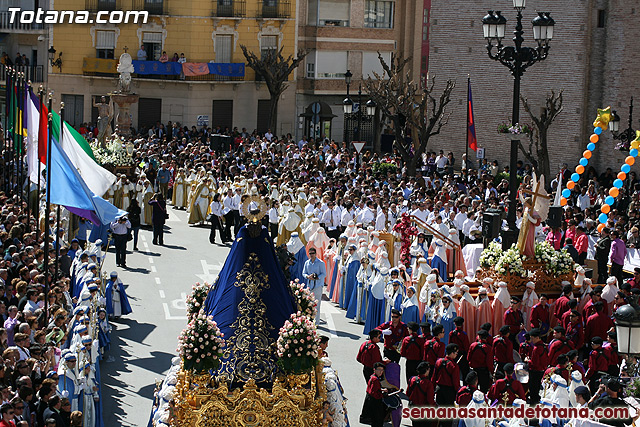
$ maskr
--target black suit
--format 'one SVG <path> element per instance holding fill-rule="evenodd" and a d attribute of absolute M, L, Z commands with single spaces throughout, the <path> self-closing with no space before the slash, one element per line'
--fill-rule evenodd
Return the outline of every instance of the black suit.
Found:
<path fill-rule="evenodd" d="M 64 421 L 63 420 L 58 410 L 49 407 L 44 411 L 43 416 L 45 423 L 47 419 L 51 418 L 55 420 L 56 422 L 56 427 L 65 427 Z"/>

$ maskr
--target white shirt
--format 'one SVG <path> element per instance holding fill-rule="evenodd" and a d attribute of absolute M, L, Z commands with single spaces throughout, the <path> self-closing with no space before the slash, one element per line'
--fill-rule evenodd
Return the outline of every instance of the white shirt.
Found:
<path fill-rule="evenodd" d="M 334 207 L 333 209 L 329 209 L 325 212 L 321 221 L 327 226 L 330 231 L 336 230 L 336 229 L 341 223 L 341 213 L 338 207 Z"/>
<path fill-rule="evenodd" d="M 274 207 L 272 207 L 269 211 L 269 222 L 272 224 L 278 224 L 279 220 L 277 209 Z"/>
<path fill-rule="evenodd" d="M 218 217 L 223 216 L 222 209 L 222 205 L 221 203 L 217 201 L 213 201 L 210 205 L 210 210 L 213 215 L 218 216 Z"/>
<path fill-rule="evenodd" d="M 577 206 L 583 211 L 587 208 L 589 208 L 591 204 L 589 195 L 585 193 L 584 195 L 581 194 L 577 196 Z"/>
<path fill-rule="evenodd" d="M 349 222 L 353 220 L 353 214 L 350 210 L 346 209 L 342 209 L 341 219 L 341 223 L 342 227 L 347 227 Z"/>
<path fill-rule="evenodd" d="M 424 222 L 426 223 L 429 215 L 429 211 L 425 209 L 426 210 L 423 210 L 417 209 L 410 213 L 412 215 L 418 218 Z"/>
<path fill-rule="evenodd" d="M 232 210 L 233 210 L 233 197 L 230 197 L 226 196 L 223 202 L 224 209 L 223 207 L 223 215 L 225 215 Z"/>

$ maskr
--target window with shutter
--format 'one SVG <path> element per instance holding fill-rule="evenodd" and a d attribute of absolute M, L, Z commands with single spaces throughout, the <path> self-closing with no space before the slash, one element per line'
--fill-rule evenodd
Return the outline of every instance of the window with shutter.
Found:
<path fill-rule="evenodd" d="M 102 30 L 98 30 L 96 33 L 96 57 L 106 59 L 114 59 L 115 41 L 115 31 Z"/>
<path fill-rule="evenodd" d="M 219 63 L 232 63 L 232 49 L 233 35 L 216 35 L 215 38 L 215 47 L 214 45 L 216 62 Z"/>

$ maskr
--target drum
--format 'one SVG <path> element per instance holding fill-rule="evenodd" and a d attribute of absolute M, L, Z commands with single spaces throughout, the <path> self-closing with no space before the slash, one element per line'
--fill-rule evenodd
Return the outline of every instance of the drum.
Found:
<path fill-rule="evenodd" d="M 388 411 L 392 411 L 398 409 L 402 407 L 402 403 L 400 397 L 396 394 L 391 394 L 393 395 L 388 395 L 383 397 L 383 402 L 386 406 Z"/>
<path fill-rule="evenodd" d="M 529 373 L 525 364 L 523 363 L 516 363 L 514 367 L 514 371 L 516 376 L 516 378 L 519 382 L 523 384 L 527 384 L 529 381 Z"/>

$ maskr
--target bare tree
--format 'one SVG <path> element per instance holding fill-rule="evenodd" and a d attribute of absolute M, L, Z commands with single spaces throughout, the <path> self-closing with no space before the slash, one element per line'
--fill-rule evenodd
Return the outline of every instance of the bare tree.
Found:
<path fill-rule="evenodd" d="M 552 179 L 549 159 L 548 144 L 548 129 L 558 116 L 563 110 L 563 89 L 557 95 L 553 90 L 546 98 L 545 105 L 541 110 L 540 116 L 536 116 L 532 111 L 528 100 L 521 95 L 521 99 L 523 103 L 524 109 L 529 115 L 533 123 L 533 131 L 529 136 L 529 144 L 526 148 L 521 140 L 519 143 L 520 149 L 528 160 L 536 169 L 538 173 L 546 176 L 548 180 Z"/>
<path fill-rule="evenodd" d="M 439 134 L 443 126 L 448 123 L 449 115 L 445 113 L 445 108 L 450 101 L 450 97 L 455 85 L 455 81 L 448 80 L 444 89 L 439 95 L 434 94 L 435 80 L 415 82 L 410 79 L 409 70 L 404 69 L 410 58 L 404 59 L 402 54 L 392 54 L 391 63 L 387 64 L 382 55 L 378 52 L 380 62 L 384 71 L 382 76 L 374 72 L 374 78 L 369 77 L 364 83 L 367 92 L 380 109 L 384 117 L 388 118 L 393 124 L 395 135 L 395 145 L 407 167 L 407 171 L 410 175 L 414 175 L 418 166 L 422 160 L 422 156 L 426 151 L 429 140 L 432 136 Z M 407 138 L 410 133 L 413 139 L 417 138 L 417 143 L 406 143 Z"/>
<path fill-rule="evenodd" d="M 293 71 L 301 63 L 308 52 L 299 49 L 296 59 L 291 55 L 285 59 L 282 54 L 284 46 L 278 50 L 273 49 L 268 51 L 259 57 L 251 51 L 248 50 L 246 46 L 240 45 L 248 66 L 254 70 L 256 74 L 262 77 L 267 87 L 270 94 L 269 125 L 273 132 L 277 134 L 277 110 L 280 97 L 286 88 L 289 76 Z"/>

